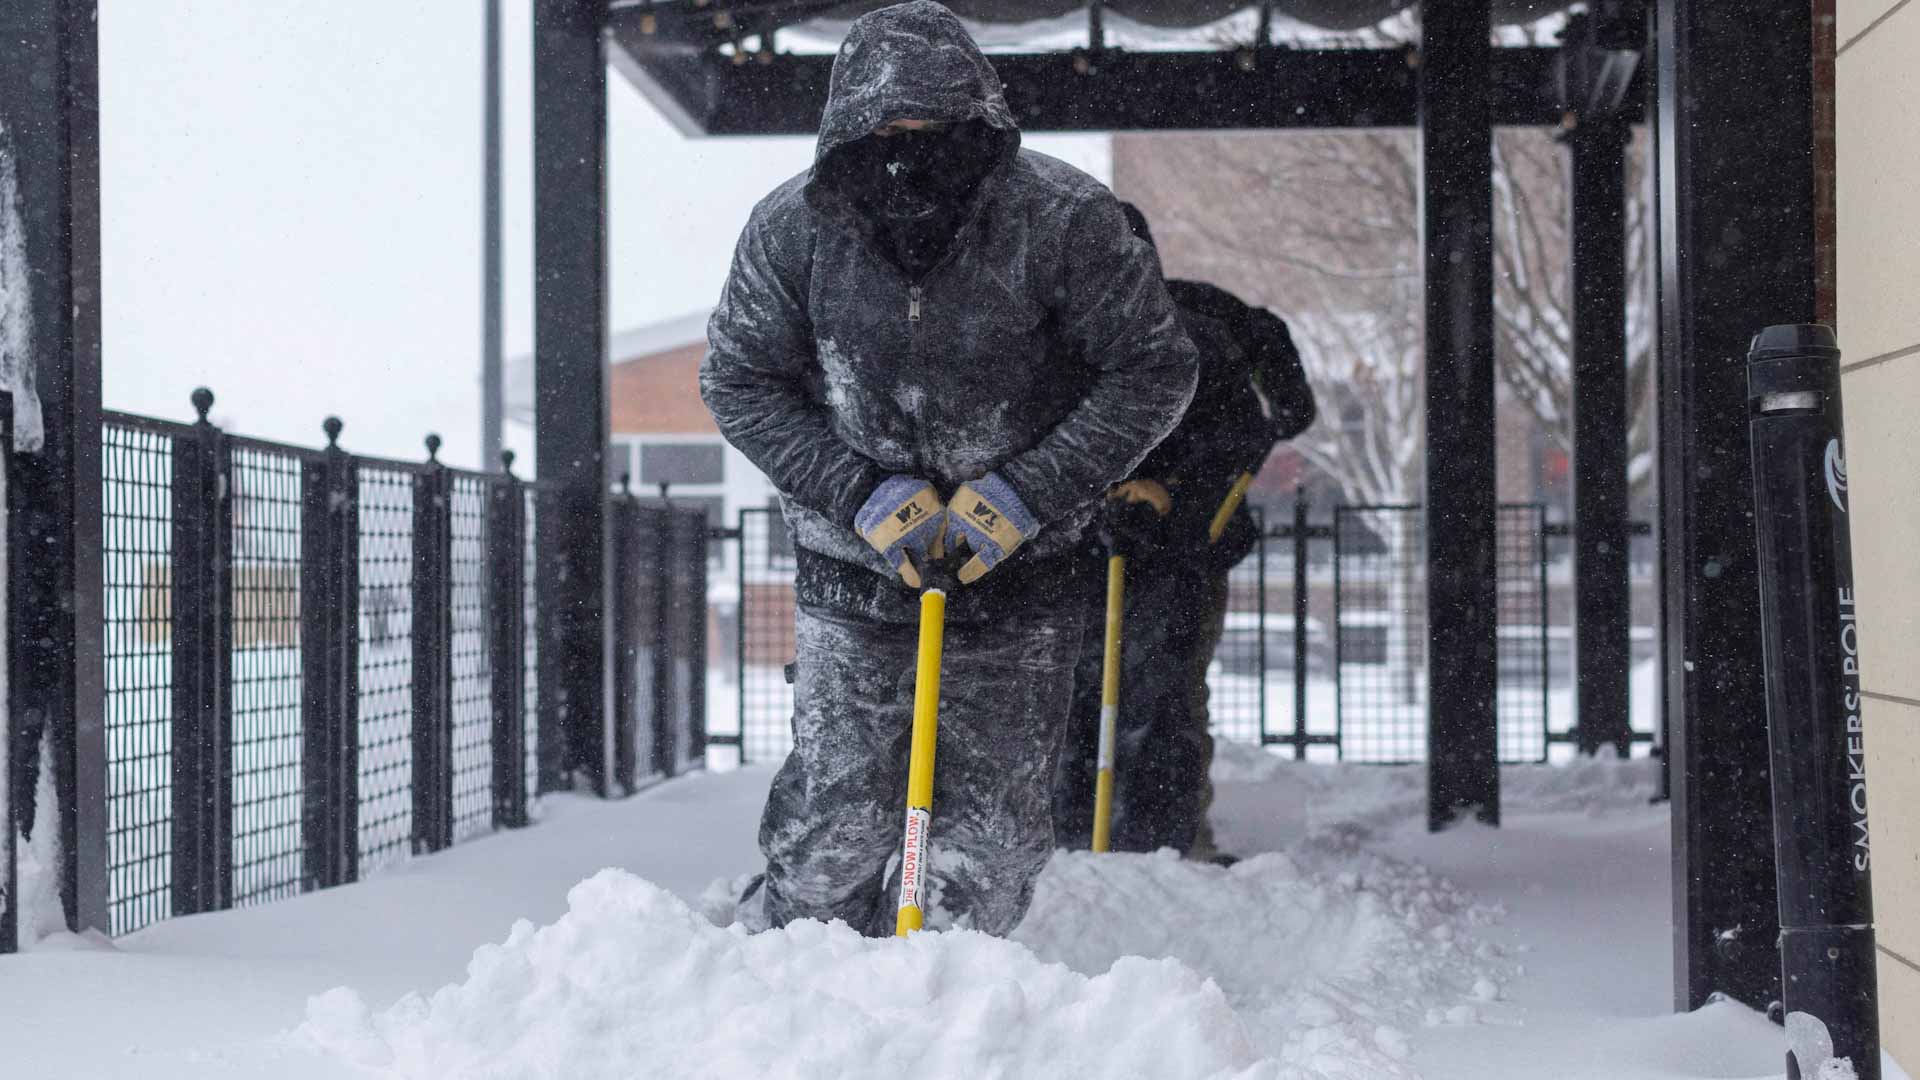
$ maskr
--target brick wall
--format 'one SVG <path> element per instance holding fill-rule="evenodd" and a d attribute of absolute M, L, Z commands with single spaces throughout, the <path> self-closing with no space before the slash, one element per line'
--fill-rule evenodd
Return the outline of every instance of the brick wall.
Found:
<path fill-rule="evenodd" d="M 707 348 L 704 342 L 695 342 L 649 356 L 618 361 L 612 366 L 609 389 L 612 430 L 615 434 L 660 434 L 719 435 L 698 390 L 698 368 Z"/>

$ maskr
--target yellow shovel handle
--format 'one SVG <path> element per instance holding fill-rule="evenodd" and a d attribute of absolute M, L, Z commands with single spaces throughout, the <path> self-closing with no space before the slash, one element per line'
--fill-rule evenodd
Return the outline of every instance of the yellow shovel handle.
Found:
<path fill-rule="evenodd" d="M 945 594 L 935 588 L 922 593 L 906 814 L 896 932 L 899 937 L 922 928 L 924 920 L 923 904 L 930 834 L 939 695 L 944 636 Z"/>
<path fill-rule="evenodd" d="M 1243 472 L 1235 482 L 1210 522 L 1209 531 L 1209 543 L 1218 543 L 1233 515 L 1242 503 L 1253 479 L 1253 473 Z"/>
<path fill-rule="evenodd" d="M 1109 557 L 1100 726 L 1092 848 L 1096 853 L 1110 850 L 1112 808 L 1114 781 L 1113 772 L 1120 680 L 1125 570 L 1125 556 L 1115 555 Z"/>

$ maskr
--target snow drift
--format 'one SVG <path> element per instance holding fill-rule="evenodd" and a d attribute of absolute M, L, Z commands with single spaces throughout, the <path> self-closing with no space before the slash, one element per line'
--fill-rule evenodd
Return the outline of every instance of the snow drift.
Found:
<path fill-rule="evenodd" d="M 1278 1076 L 1259 1062 L 1245 1029 L 1219 988 L 1175 960 L 1124 959 L 1092 979 L 1041 961 L 1021 945 L 966 931 L 919 935 L 907 940 L 864 940 L 843 924 L 804 923 L 757 935 L 715 926 L 666 891 L 622 871 L 606 870 L 571 890 L 568 914 L 544 929 L 521 921 L 504 944 L 477 950 L 465 984 L 444 988 L 427 1000 L 412 995 L 377 1016 L 350 990 L 335 990 L 312 1000 L 302 1034 L 356 1064 L 405 1077 L 703 1077 L 846 1078 L 911 1076 L 933 1080 L 1049 1075 L 1168 1079 Z"/>
<path fill-rule="evenodd" d="M 373 1014 L 358 994 L 339 989 L 312 1001 L 303 1033 L 320 1046 L 359 1064 L 399 1076 L 1025 1077 L 1050 1075 L 1154 1078 L 1260 1077 L 1269 1080 L 1403 1080 L 1414 1027 L 1476 1023 L 1497 1004 L 1511 965 L 1473 930 L 1499 917 L 1421 867 L 1360 852 L 1338 834 L 1224 868 L 1156 855 L 1057 854 L 1041 879 L 1032 910 L 1011 941 L 959 930 L 917 935 L 905 941 L 863 939 L 841 923 L 804 922 L 760 935 L 716 926 L 662 889 L 626 873 L 608 870 L 572 890 L 568 915 L 540 930 L 522 921 L 505 943 L 476 952 L 466 982 Z"/>
<path fill-rule="evenodd" d="M 1245 1019 L 1257 1049 L 1285 1067 L 1282 1076 L 1334 1080 L 1411 1077 L 1409 1028 L 1477 1023 L 1500 997 L 1511 967 L 1498 950 L 1474 937 L 1473 928 L 1498 919 L 1499 909 L 1481 906 L 1423 868 L 1314 840 L 1287 854 L 1262 854 L 1227 869 L 1180 860 L 1169 850 L 1151 856 L 1060 853 L 1042 877 L 1033 910 L 1014 936 L 1042 958 L 1058 960 L 1082 972 L 1099 972 L 1129 956 L 1174 957 L 1214 980 Z"/>

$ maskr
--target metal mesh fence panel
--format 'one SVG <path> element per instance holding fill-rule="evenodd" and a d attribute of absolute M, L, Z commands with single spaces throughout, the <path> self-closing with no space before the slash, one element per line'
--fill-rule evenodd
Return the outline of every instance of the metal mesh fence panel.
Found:
<path fill-rule="evenodd" d="M 539 622 L 537 580 L 537 524 L 535 515 L 538 501 L 535 488 L 528 486 L 523 491 L 525 514 L 525 538 L 523 550 L 523 580 L 522 601 L 525 632 L 523 658 L 524 699 L 522 704 L 525 745 L 524 775 L 529 803 L 539 794 L 539 765 L 538 656 Z"/>
<path fill-rule="evenodd" d="M 358 469 L 359 516 L 358 771 L 358 829 L 359 869 L 362 876 L 389 862 L 407 857 L 411 849 L 412 817 L 412 714 L 413 494 L 415 473 L 390 468 L 362 466 Z"/>
<path fill-rule="evenodd" d="M 1426 624 L 1424 548 L 1421 509 L 1407 506 L 1337 507 L 1334 516 L 1336 579 L 1335 653 L 1341 755 L 1345 760 L 1380 763 L 1424 761 L 1427 733 L 1425 653 Z"/>
<path fill-rule="evenodd" d="M 241 905 L 292 895 L 300 891 L 302 879 L 302 673 L 300 646 L 301 458 L 296 454 L 263 446 L 234 444 L 231 451 L 232 505 L 232 726 L 234 903 Z"/>
<path fill-rule="evenodd" d="M 108 780 L 108 840 L 110 931 L 118 936 L 171 915 L 173 681 L 171 599 L 173 434 L 109 423 L 103 426 L 103 537 L 105 600 L 105 703 Z"/>
<path fill-rule="evenodd" d="M 1661 724 L 1660 713 L 1661 705 L 1659 653 L 1660 621 L 1658 575 L 1659 544 L 1651 525 L 1643 521 L 1629 541 L 1629 581 L 1632 592 L 1630 641 L 1630 723 L 1637 744 L 1646 743 L 1644 748 L 1637 745 L 1633 752 L 1637 756 L 1651 749 Z"/>
<path fill-rule="evenodd" d="M 492 691 L 487 632 L 487 478 L 454 473 L 450 514 L 453 559 L 450 568 L 452 693 L 450 703 L 452 730 L 452 794 L 455 843 L 492 829 Z"/>
<path fill-rule="evenodd" d="M 1658 545 L 1649 522 L 1636 522 L 1628 541 L 1630 610 L 1629 719 L 1634 738 L 1633 755 L 1643 756 L 1651 751 L 1659 719 L 1658 639 L 1659 635 Z M 1575 755 L 1577 643 L 1574 622 L 1578 615 L 1574 592 L 1574 536 L 1570 524 L 1549 525 L 1544 556 L 1549 590 L 1548 721 L 1550 743 L 1564 744 L 1549 753 L 1553 761 Z"/>
<path fill-rule="evenodd" d="M 791 747 L 792 686 L 786 681 L 785 668 L 794 659 L 794 562 L 784 520 L 772 510 L 750 509 L 741 511 L 740 683 L 739 698 L 742 761 L 779 761 Z"/>
<path fill-rule="evenodd" d="M 1272 591 L 1276 581 L 1284 585 L 1291 576 L 1291 561 L 1281 567 L 1268 553 L 1285 549 L 1262 536 L 1258 548 L 1229 572 L 1229 593 L 1224 630 L 1208 672 L 1210 726 L 1215 735 L 1253 744 L 1261 744 L 1269 723 L 1291 730 L 1291 635 L 1283 632 L 1291 600 Z"/>
<path fill-rule="evenodd" d="M 1500 506 L 1497 529 L 1498 637 L 1498 677 L 1497 734 L 1499 758 L 1505 763 L 1545 761 L 1548 743 L 1548 625 L 1544 507 L 1537 504 Z"/>

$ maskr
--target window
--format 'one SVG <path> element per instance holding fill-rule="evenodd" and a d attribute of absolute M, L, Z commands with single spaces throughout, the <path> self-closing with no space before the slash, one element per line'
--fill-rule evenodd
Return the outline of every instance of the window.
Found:
<path fill-rule="evenodd" d="M 613 441 L 608 447 L 606 458 L 607 483 L 609 490 L 617 492 L 621 489 L 623 477 L 627 477 L 634 488 L 640 487 L 639 478 L 633 475 L 633 445 L 623 441 Z"/>
<path fill-rule="evenodd" d="M 719 443 L 643 443 L 640 447 L 640 484 L 652 488 L 662 483 L 674 486 L 724 483 L 724 451 Z"/>

